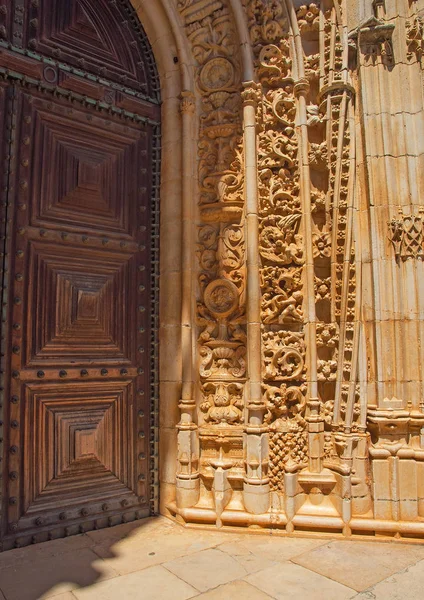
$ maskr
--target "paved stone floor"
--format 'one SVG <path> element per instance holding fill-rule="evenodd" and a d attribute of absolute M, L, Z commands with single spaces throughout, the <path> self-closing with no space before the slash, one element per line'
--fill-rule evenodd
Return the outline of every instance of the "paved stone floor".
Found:
<path fill-rule="evenodd" d="M 198 597 L 207 600 L 247 600 L 286 599 L 343 600 L 353 598 L 360 600 L 412 600 L 424 598 L 424 544 L 392 542 L 346 541 L 327 538 L 287 538 L 268 534 L 251 535 L 240 533 L 186 529 L 161 517 L 11 551 L 0 555 L 0 600 L 38 600 L 48 598 L 60 600 L 181 600 Z"/>

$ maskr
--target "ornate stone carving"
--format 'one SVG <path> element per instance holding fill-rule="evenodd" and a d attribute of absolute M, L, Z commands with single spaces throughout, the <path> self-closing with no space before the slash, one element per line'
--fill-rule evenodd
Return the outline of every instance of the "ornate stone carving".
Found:
<path fill-rule="evenodd" d="M 242 346 L 231 345 L 224 340 L 216 340 L 216 347 L 204 346 L 200 347 L 200 376 L 206 379 L 211 378 L 229 379 L 245 377 L 246 369 L 246 363 L 244 359 L 247 350 Z"/>
<path fill-rule="evenodd" d="M 283 4 L 278 0 L 251 0 L 246 3 L 246 10 L 248 19 L 251 38 L 253 46 L 257 44 L 261 45 L 265 41 L 269 43 L 276 42 L 280 43 L 282 39 L 288 30 L 288 23 L 284 13 Z"/>
<path fill-rule="evenodd" d="M 282 474 L 286 471 L 291 472 L 307 464 L 308 449 L 307 434 L 305 430 L 305 422 L 304 417 L 306 406 L 305 391 L 303 387 L 288 386 L 283 383 L 280 387 L 270 386 L 264 386 L 264 394 L 267 410 L 265 421 L 270 427 L 270 475 L 271 489 L 284 493 L 284 486 Z"/>
<path fill-rule="evenodd" d="M 264 372 L 264 380 L 302 380 L 304 373 L 305 342 L 303 334 L 295 332 L 281 330 L 277 332 L 269 331 L 263 334 Z"/>
<path fill-rule="evenodd" d="M 307 40 L 307 35 L 312 32 L 318 32 L 319 28 L 319 3 L 311 3 L 300 6 L 296 11 L 296 14 L 300 32 Z"/>
<path fill-rule="evenodd" d="M 199 140 L 198 149 L 199 211 L 200 217 L 197 252 L 199 264 L 198 282 L 197 323 L 200 327 L 198 339 L 198 362 L 201 398 L 198 406 L 203 416 L 201 437 L 214 428 L 233 428 L 243 423 L 244 400 L 243 393 L 246 370 L 244 227 L 243 219 L 244 191 L 241 124 L 240 65 L 238 59 L 237 39 L 226 0 L 184 0 L 177 4 L 185 23 L 196 65 L 196 79 L 200 102 Z M 223 470 L 233 467 L 233 462 L 224 465 L 216 461 L 208 463 L 212 472 L 215 503 L 218 517 L 231 496 L 230 474 Z M 210 470 L 200 470 L 206 478 L 210 475 Z M 229 445 L 240 440 L 229 436 Z M 201 453 L 200 464 L 206 464 Z"/>
<path fill-rule="evenodd" d="M 296 323 L 303 322 L 303 315 L 302 308 L 303 298 L 301 276 L 301 268 L 284 269 L 276 266 L 269 266 L 261 269 L 262 311 L 262 319 L 265 324 L 277 323 L 281 324 L 286 323 Z"/>
<path fill-rule="evenodd" d="M 379 58 L 384 65 L 389 67 L 393 65 L 394 59 L 392 40 L 392 36 L 395 25 L 392 23 L 388 23 L 383 20 L 376 17 L 372 16 L 359 27 L 350 37 L 357 42 L 359 50 L 364 56 L 365 64 L 370 63 L 375 63 Z"/>
<path fill-rule="evenodd" d="M 417 15 L 412 19 L 406 22 L 407 55 L 410 60 L 415 56 L 418 61 L 421 61 L 424 50 L 424 20 L 422 15 Z"/>
<path fill-rule="evenodd" d="M 315 258 L 322 257 L 322 258 L 331 256 L 331 238 L 330 233 L 325 231 L 321 231 L 313 234 L 313 253 Z"/>
<path fill-rule="evenodd" d="M 367 411 L 366 403 L 375 395 L 381 405 L 379 376 L 385 377 L 384 362 L 375 361 L 373 302 L 381 301 L 369 291 L 377 271 L 370 271 L 368 256 L 374 253 L 374 240 L 368 241 L 369 232 L 382 223 L 379 215 L 367 221 L 368 196 L 377 204 L 379 192 L 365 194 L 366 182 L 379 179 L 380 167 L 364 174 L 369 148 L 362 145 L 361 134 L 368 140 L 372 134 L 359 127 L 363 114 L 356 114 L 356 94 L 373 73 L 380 91 L 393 80 L 394 53 L 391 36 L 397 19 L 381 0 L 374 1 L 374 16 L 359 26 L 347 40 L 349 25 L 342 0 L 304 4 L 282 0 L 240 0 L 245 10 L 252 51 L 254 74 L 246 59 L 245 70 L 254 81 L 240 82 L 239 44 L 229 8 L 237 8 L 237 0 L 188 0 L 178 3 L 193 50 L 199 118 L 198 182 L 198 294 L 196 308 L 198 331 L 197 361 L 200 468 L 203 488 L 201 500 L 193 509 L 197 521 L 202 507 L 215 511 L 217 524 L 222 524 L 235 509 L 246 522 L 265 521 L 268 508 L 246 500 L 248 487 L 266 494 L 269 476 L 272 504 L 269 522 L 278 523 L 281 508 L 288 533 L 296 527 L 296 513 L 319 524 L 330 518 L 348 536 L 352 513 L 357 527 L 363 514 L 368 522 L 373 506 L 370 491 L 370 463 L 377 481 L 382 468 L 395 491 L 400 479 L 414 470 L 415 483 L 421 472 L 415 463 L 424 462 L 421 413 L 401 404 L 390 411 L 379 405 Z M 408 201 L 402 196 L 403 211 L 389 222 L 385 245 L 392 248 L 401 269 L 391 264 L 390 276 L 419 274 L 421 265 L 407 260 L 424 258 L 423 210 L 406 208 Z M 409 22 L 399 21 L 399 34 L 406 32 L 408 59 L 415 64 L 401 66 L 416 70 L 414 56 L 421 60 L 423 48 L 421 19 L 414 4 L 409 7 Z M 403 516 L 392 508 L 404 501 L 392 495 L 389 508 L 380 510 L 374 500 L 375 515 L 402 523 Z M 396 105 L 395 94 L 389 95 L 385 108 L 376 100 L 363 105 L 365 115 Z M 396 310 L 417 311 L 416 300 L 398 293 Z M 257 343 L 262 362 L 262 381 L 246 331 Z M 183 97 L 181 111 L 192 111 L 195 106 Z M 412 165 L 412 144 L 404 144 L 408 163 Z M 245 246 L 251 257 L 246 285 Z M 241 107 L 245 120 L 244 146 L 241 141 Z M 246 289 L 251 320 L 246 330 Z M 257 189 L 251 174 L 257 158 Z M 385 486 L 375 492 L 384 504 Z M 250 205 L 245 224 L 245 191 Z M 251 187 L 244 189 L 244 168 Z M 399 357 L 398 369 L 410 369 Z M 354 45 L 359 66 L 351 59 Z M 416 176 L 414 169 L 407 172 L 412 182 Z M 406 389 L 410 383 L 402 381 L 397 388 Z M 386 460 L 400 461 L 393 469 Z M 258 274 L 261 297 L 257 298 Z M 417 335 L 411 324 L 409 336 Z M 257 322 L 260 301 L 260 329 Z"/>
<path fill-rule="evenodd" d="M 424 210 L 420 210 L 418 215 L 411 214 L 403 215 L 401 208 L 399 211 L 400 215 L 398 219 L 394 218 L 388 223 L 389 227 L 389 238 L 394 250 L 396 260 L 400 260 L 404 261 L 413 258 L 424 260 L 424 227 L 423 218 Z"/>
<path fill-rule="evenodd" d="M 293 264 L 300 265 L 304 263 L 303 250 L 301 243 L 301 236 L 297 234 L 298 226 L 300 219 L 300 215 L 295 214 L 284 217 L 278 215 L 274 215 L 266 217 L 261 221 L 260 246 L 260 253 L 263 258 L 278 265 L 289 265 Z"/>
<path fill-rule="evenodd" d="M 331 277 L 322 278 L 316 277 L 315 280 L 315 292 L 316 300 L 331 300 Z"/>
<path fill-rule="evenodd" d="M 257 107 L 258 151 L 259 237 L 261 300 L 263 371 L 263 398 L 266 408 L 264 423 L 270 430 L 270 488 L 283 492 L 283 476 L 287 462 L 291 463 L 304 452 L 299 465 L 307 455 L 307 438 L 304 431 L 306 424 L 303 418 L 306 402 L 302 385 L 305 380 L 304 301 L 304 289 L 303 273 L 305 254 L 302 226 L 302 208 L 299 163 L 299 137 L 296 129 L 297 103 L 294 91 L 292 42 L 287 10 L 283 2 L 247 1 L 246 10 L 254 54 L 256 75 L 261 84 L 262 95 Z M 304 13 L 305 20 L 310 18 L 307 9 Z M 280 387 L 270 384 L 279 381 Z"/>
<path fill-rule="evenodd" d="M 202 390 L 204 399 L 200 406 L 202 412 L 205 413 L 204 420 L 208 423 L 218 424 L 222 426 L 226 426 L 236 424 L 241 424 L 243 421 L 243 410 L 244 406 L 243 393 L 243 384 L 232 382 L 209 382 L 202 385 Z"/>
<path fill-rule="evenodd" d="M 298 425 L 304 425 L 304 416 L 306 407 L 305 390 L 304 386 L 299 387 L 293 386 L 288 386 L 284 383 L 278 387 L 267 385 L 264 386 L 264 395 L 267 411 L 264 421 L 268 424 L 272 430 L 281 431 L 289 431 L 292 429 L 296 430 Z"/>

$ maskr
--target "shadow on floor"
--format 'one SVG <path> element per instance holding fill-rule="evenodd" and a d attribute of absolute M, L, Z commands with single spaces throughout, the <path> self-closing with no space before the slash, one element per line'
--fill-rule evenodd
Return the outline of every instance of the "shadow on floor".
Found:
<path fill-rule="evenodd" d="M 121 567 L 118 573 L 113 567 L 117 559 L 121 564 L 124 557 L 119 549 L 115 551 L 113 546 L 125 544 L 134 549 L 139 544 L 143 547 L 143 538 L 150 538 L 148 543 L 147 562 L 143 558 L 144 553 L 135 551 L 133 560 L 138 561 L 136 565 L 127 564 L 129 570 L 143 569 L 155 560 L 155 535 L 166 534 L 167 529 L 180 528 L 173 523 L 161 517 L 155 517 L 110 528 L 12 550 L 0 554 L 0 600 L 37 600 L 59 596 L 59 600 L 68 600 L 67 592 L 87 587 L 99 581 L 115 577 L 123 572 Z"/>

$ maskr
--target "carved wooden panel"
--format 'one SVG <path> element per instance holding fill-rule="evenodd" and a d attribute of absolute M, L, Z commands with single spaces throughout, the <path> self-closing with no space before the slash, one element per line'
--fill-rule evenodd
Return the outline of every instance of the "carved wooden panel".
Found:
<path fill-rule="evenodd" d="M 25 401 L 25 409 L 23 459 L 28 474 L 23 485 L 23 521 L 47 509 L 57 511 L 59 506 L 62 510 L 74 509 L 76 490 L 84 497 L 84 502 L 114 502 L 117 496 L 136 503 L 135 493 L 137 485 L 133 453 L 128 451 L 134 444 L 134 416 L 131 401 L 134 392 L 131 381 L 101 381 L 89 383 L 74 383 L 70 386 L 55 382 L 41 383 L 32 383 L 22 386 L 22 397 Z"/>
<path fill-rule="evenodd" d="M 9 110 L 15 116 L 12 139 L 3 139 L 3 152 L 13 159 L 7 186 L 11 232 L 8 250 L 11 286 L 6 291 L 8 332 L 6 336 L 4 442 L 7 449 L 3 478 L 3 547 L 46 539 L 44 531 L 51 537 L 112 524 L 129 514 L 139 517 L 149 514 L 150 306 L 150 256 L 151 126 L 96 112 L 93 108 L 41 93 L 10 86 L 13 103 Z"/>
<path fill-rule="evenodd" d="M 102 233 L 134 236 L 135 230 L 136 200 L 142 183 L 140 170 L 132 175 L 133 167 L 146 153 L 147 146 L 146 137 L 141 138 L 137 130 L 108 125 L 100 129 L 84 112 L 73 110 L 71 116 L 66 108 L 58 107 L 52 112 L 49 104 L 37 98 L 28 97 L 24 99 L 27 118 L 31 119 L 31 146 L 37 162 L 31 187 L 31 225 L 49 227 L 71 228 L 88 227 Z M 75 126 L 69 126 L 70 115 Z"/>
<path fill-rule="evenodd" d="M 35 2 L 31 0 L 11 0 L 3 5 L 4 0 L 0 4 L 0 40 L 4 39 L 15 47 L 28 49 L 70 65 L 80 72 L 89 73 L 117 83 L 150 98 L 154 98 L 159 92 L 153 58 L 143 30 L 130 3 L 125 0 L 117 0 L 113 2 L 106 0 L 39 0 Z"/>
<path fill-rule="evenodd" d="M 28 305 L 34 307 L 26 316 L 27 329 L 31 334 L 22 350 L 24 365 L 36 366 L 63 364 L 72 359 L 73 363 L 81 364 L 89 357 L 92 364 L 102 364 L 119 359 L 123 364 L 130 365 L 136 362 L 136 339 L 127 335 L 128 321 L 136 310 L 133 297 L 129 297 L 128 290 L 137 278 L 137 265 L 134 256 L 106 250 L 99 253 L 97 249 L 82 247 L 77 257 L 72 252 L 72 248 L 54 244 L 48 245 L 36 241 L 31 243 L 28 248 L 30 288 L 28 298 Z"/>

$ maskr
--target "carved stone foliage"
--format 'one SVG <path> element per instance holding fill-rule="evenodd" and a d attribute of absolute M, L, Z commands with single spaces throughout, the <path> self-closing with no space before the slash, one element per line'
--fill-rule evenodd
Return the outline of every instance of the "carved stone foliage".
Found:
<path fill-rule="evenodd" d="M 393 218 L 389 223 L 389 238 L 394 250 L 396 260 L 404 261 L 412 258 L 424 260 L 424 230 L 423 215 L 424 211 L 420 211 L 418 215 L 411 214 L 403 215 L 400 208 L 398 218 Z"/>
<path fill-rule="evenodd" d="M 303 333 L 282 330 L 276 332 L 272 331 L 267 331 L 263 335 L 264 375 L 265 380 L 298 381 L 302 380 L 305 372 L 305 345 Z"/>
<path fill-rule="evenodd" d="M 263 218 L 261 222 L 260 235 L 260 255 L 267 261 L 279 265 L 300 265 L 304 263 L 303 253 L 303 249 L 301 245 L 301 237 L 297 232 L 300 219 L 300 215 L 295 214 L 284 217 L 277 215 L 271 215 Z"/>
<path fill-rule="evenodd" d="M 196 83 L 201 102 L 199 127 L 198 163 L 199 194 L 198 198 L 200 219 L 198 230 L 199 295 L 197 303 L 197 323 L 200 328 L 198 342 L 198 360 L 202 399 L 200 406 L 206 425 L 233 425 L 242 423 L 241 413 L 242 389 L 246 377 L 245 316 L 245 273 L 243 212 L 244 192 L 241 122 L 240 67 L 238 56 L 237 38 L 227 2 L 223 0 L 181 0 L 177 6 L 184 20 L 196 65 Z"/>
<path fill-rule="evenodd" d="M 200 350 L 201 361 L 200 366 L 200 376 L 206 379 L 218 377 L 225 380 L 234 378 L 239 378 L 244 376 L 246 372 L 246 364 L 244 359 L 246 352 L 244 346 L 231 347 L 229 344 L 225 345 L 223 343 L 216 347 L 202 346 Z"/>
<path fill-rule="evenodd" d="M 407 55 L 410 60 L 415 56 L 418 61 L 421 61 L 424 50 L 424 20 L 423 15 L 417 15 L 409 21 L 407 21 L 406 26 L 407 51 Z"/>
<path fill-rule="evenodd" d="M 350 140 L 354 93 L 348 77 L 347 56 L 343 43 L 340 3 L 313 3 L 296 7 L 297 23 L 303 46 L 303 55 L 293 54 L 293 38 L 285 3 L 246 2 L 246 8 L 261 96 L 258 103 L 258 181 L 260 228 L 259 247 L 260 256 L 263 375 L 265 389 L 283 385 L 299 391 L 307 383 L 305 321 L 305 264 L 307 244 L 311 244 L 315 285 L 308 293 L 315 293 L 317 318 L 316 331 L 316 369 L 323 422 L 328 430 L 334 421 L 344 427 L 355 428 L 359 413 L 355 379 L 356 369 L 351 363 L 359 339 L 354 325 L 356 301 L 355 257 L 353 242 L 352 145 Z M 301 61 L 307 82 L 306 103 L 308 138 L 309 179 L 307 184 L 300 171 L 301 136 L 297 125 L 299 117 L 293 64 Z M 270 440 L 272 481 L 277 490 L 288 459 L 280 439 Z M 305 420 L 293 419 L 289 410 L 285 418 L 296 431 L 297 439 L 304 441 Z M 270 411 L 265 418 L 271 432 L 278 421 L 277 431 L 282 424 L 275 412 Z M 304 219 L 311 219 L 311 240 L 304 239 Z M 303 209 L 304 195 L 310 193 L 310 214 L 305 215 Z M 284 393 L 280 398 L 283 405 L 289 401 Z M 366 32 L 362 31 L 362 43 L 366 38 Z"/>
<path fill-rule="evenodd" d="M 306 4 L 299 7 L 296 12 L 298 24 L 301 35 L 307 38 L 307 34 L 317 32 L 319 31 L 319 15 L 320 11 L 319 7 L 319 3 L 311 3 L 306 5 Z"/>
<path fill-rule="evenodd" d="M 304 418 L 306 406 L 305 390 L 305 386 L 295 387 L 297 386 L 289 386 L 283 382 L 279 387 L 268 385 L 264 385 L 264 397 L 266 405 L 267 413 L 263 421 L 270 425 L 270 430 L 283 431 L 297 430 L 298 425 L 304 426 Z"/>
<path fill-rule="evenodd" d="M 301 269 L 295 267 L 291 269 L 283 268 L 279 266 L 266 266 L 260 271 L 261 279 L 262 301 L 261 307 L 262 309 L 262 319 L 264 324 L 269 324 L 276 323 L 280 324 L 287 323 L 299 323 L 303 322 L 303 311 L 302 309 L 303 297 L 301 275 Z"/>
<path fill-rule="evenodd" d="M 226 426 L 230 424 L 239 424 L 243 422 L 243 410 L 244 406 L 243 393 L 243 386 L 241 383 L 211 382 L 203 384 L 202 388 L 204 399 L 200 407 L 205 416 L 204 418 L 207 423 L 222 425 Z"/>

